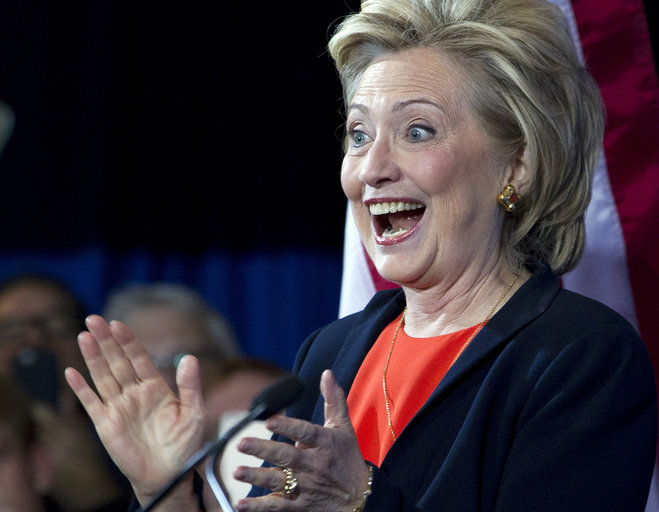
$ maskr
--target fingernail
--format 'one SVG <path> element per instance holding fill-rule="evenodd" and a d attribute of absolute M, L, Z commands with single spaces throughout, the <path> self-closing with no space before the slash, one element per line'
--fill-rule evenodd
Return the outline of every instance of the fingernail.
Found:
<path fill-rule="evenodd" d="M 279 421 L 273 418 L 269 418 L 267 422 L 267 428 L 272 431 L 276 431 L 279 427 L 280 425 Z"/>

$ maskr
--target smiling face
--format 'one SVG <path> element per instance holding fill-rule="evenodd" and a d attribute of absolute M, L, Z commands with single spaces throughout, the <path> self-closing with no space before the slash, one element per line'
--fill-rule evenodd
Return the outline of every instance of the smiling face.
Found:
<path fill-rule="evenodd" d="M 492 141 L 479 126 L 468 105 L 468 83 L 463 71 L 435 49 L 416 48 L 383 56 L 366 69 L 348 108 L 347 124 L 348 146 L 342 169 L 341 180 L 363 242 L 378 271 L 385 278 L 405 286 L 425 288 L 446 280 L 453 280 L 469 269 L 481 269 L 499 260 L 499 244 L 502 216 L 496 202 L 496 195 L 511 177 L 511 169 L 498 158 Z"/>

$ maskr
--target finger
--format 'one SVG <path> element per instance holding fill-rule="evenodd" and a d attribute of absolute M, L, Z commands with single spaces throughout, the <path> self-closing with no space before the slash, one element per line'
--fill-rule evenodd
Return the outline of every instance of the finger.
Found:
<path fill-rule="evenodd" d="M 119 394 L 121 389 L 110 369 L 99 347 L 96 339 L 88 332 L 82 332 L 78 337 L 78 343 L 91 377 L 102 399 L 105 401 Z"/>
<path fill-rule="evenodd" d="M 262 497 L 256 498 L 242 498 L 237 503 L 237 510 L 240 512 L 270 512 L 277 511 L 281 512 L 288 511 L 300 511 L 309 510 L 303 506 L 305 505 L 299 505 L 296 500 L 285 499 L 279 492 Z"/>
<path fill-rule="evenodd" d="M 132 366 L 135 376 L 139 379 L 145 380 L 159 377 L 160 375 L 151 357 L 143 346 L 135 337 L 131 329 L 122 322 L 113 320 L 109 324 L 109 329 L 112 336 L 120 347 Z"/>
<path fill-rule="evenodd" d="M 176 374 L 176 381 L 179 393 L 179 397 L 183 406 L 196 411 L 201 414 L 204 409 L 199 364 L 197 358 L 191 355 L 186 355 L 180 362 Z"/>
<path fill-rule="evenodd" d="M 70 367 L 65 370 L 65 379 L 81 403 L 94 424 L 98 424 L 103 414 L 104 408 L 103 404 L 96 393 L 90 387 L 80 373 L 76 370 Z"/>
<path fill-rule="evenodd" d="M 247 437 L 240 440 L 237 447 L 240 452 L 253 456 L 279 466 L 299 469 L 303 469 L 303 464 L 299 456 L 299 450 L 287 443 L 250 437 Z"/>
<path fill-rule="evenodd" d="M 335 379 L 331 370 L 325 370 L 321 377 L 320 389 L 325 401 L 324 410 L 325 420 L 324 427 L 351 427 L 347 403 L 343 389 L 338 384 Z"/>
<path fill-rule="evenodd" d="M 307 448 L 313 448 L 322 445 L 323 433 L 322 427 L 300 419 L 277 415 L 270 418 L 266 421 L 266 427 L 271 431 L 286 437 L 296 442 L 296 447 Z"/>
<path fill-rule="evenodd" d="M 136 374 L 126 354 L 121 346 L 114 337 L 110 327 L 104 319 L 97 315 L 90 315 L 86 320 L 86 324 L 90 333 L 94 336 L 112 374 L 115 378 L 117 382 L 122 388 L 135 383 L 137 379 Z"/>
<path fill-rule="evenodd" d="M 281 491 L 285 487 L 286 478 L 284 472 L 281 468 L 259 468 L 243 466 L 239 466 L 233 470 L 233 477 L 237 480 L 277 492 Z"/>
<path fill-rule="evenodd" d="M 241 511 L 266 511 L 305 510 L 309 509 L 303 505 L 297 502 L 298 496 L 294 495 L 288 498 L 283 496 L 282 491 L 286 483 L 286 476 L 281 468 L 257 468 L 241 466 L 234 470 L 233 475 L 235 479 L 260 487 L 271 490 L 274 492 L 258 498 L 244 498 L 238 501 L 237 505 L 237 509 Z"/>

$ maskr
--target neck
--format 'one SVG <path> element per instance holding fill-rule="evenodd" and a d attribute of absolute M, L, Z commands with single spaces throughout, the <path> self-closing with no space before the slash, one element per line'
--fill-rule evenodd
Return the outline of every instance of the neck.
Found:
<path fill-rule="evenodd" d="M 496 313 L 528 278 L 530 274 L 526 270 L 512 269 L 500 260 L 494 265 L 477 271 L 468 269 L 453 279 L 448 278 L 430 288 L 424 289 L 404 288 L 407 304 L 407 309 L 404 328 L 406 333 L 415 337 L 429 337 L 445 334 L 480 324 Z"/>

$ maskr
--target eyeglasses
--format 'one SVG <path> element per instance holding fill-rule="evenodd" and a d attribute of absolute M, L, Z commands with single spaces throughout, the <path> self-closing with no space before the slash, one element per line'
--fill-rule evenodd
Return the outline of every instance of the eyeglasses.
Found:
<path fill-rule="evenodd" d="M 156 367 L 161 369 L 172 368 L 177 368 L 181 361 L 184 356 L 188 355 L 188 352 L 177 352 L 175 353 L 165 354 L 163 355 L 152 357 L 152 359 Z"/>
<path fill-rule="evenodd" d="M 166 354 L 152 356 L 152 360 L 157 368 L 162 369 L 172 368 L 177 369 L 181 361 L 186 355 L 193 355 L 199 359 L 216 360 L 220 359 L 219 355 L 216 352 L 207 350 L 200 350 L 190 351 L 180 350 Z"/>
<path fill-rule="evenodd" d="M 31 332 L 38 331 L 41 335 L 53 340 L 75 337 L 81 328 L 78 321 L 74 318 L 70 316 L 57 314 L 58 315 L 47 315 L 0 320 L 0 343 L 6 343 L 22 341 L 29 337 Z"/>

